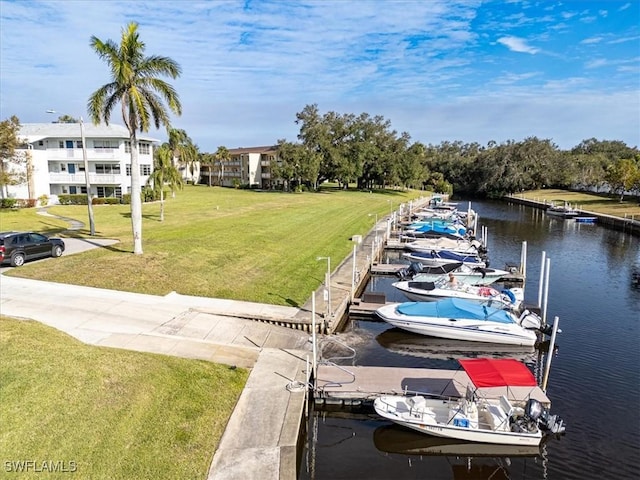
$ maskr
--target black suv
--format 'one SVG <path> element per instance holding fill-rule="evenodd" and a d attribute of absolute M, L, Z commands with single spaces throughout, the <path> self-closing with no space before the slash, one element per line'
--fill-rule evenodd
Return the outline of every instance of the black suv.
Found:
<path fill-rule="evenodd" d="M 9 262 L 11 266 L 18 267 L 23 265 L 25 261 L 45 257 L 60 257 L 65 249 L 65 244 L 63 240 L 59 238 L 51 238 L 35 232 L 2 232 L 0 235 L 0 264 Z"/>

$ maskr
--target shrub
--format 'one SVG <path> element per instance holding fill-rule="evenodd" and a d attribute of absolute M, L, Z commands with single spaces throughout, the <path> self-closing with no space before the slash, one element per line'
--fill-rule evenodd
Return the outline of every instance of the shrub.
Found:
<path fill-rule="evenodd" d="M 111 205 L 116 205 L 121 203 L 121 199 L 113 197 L 109 197 L 104 199 L 106 204 Z"/>
<path fill-rule="evenodd" d="M 38 196 L 38 201 L 41 206 L 47 206 L 49 202 L 49 198 L 48 195 L 44 194 L 39 197 Z"/>
<path fill-rule="evenodd" d="M 101 205 L 106 203 L 106 199 L 102 197 L 97 197 L 92 199 L 92 205 Z"/>
<path fill-rule="evenodd" d="M 12 208 L 16 207 L 17 199 L 13 198 L 4 198 L 0 199 L 0 207 L 3 208 Z"/>

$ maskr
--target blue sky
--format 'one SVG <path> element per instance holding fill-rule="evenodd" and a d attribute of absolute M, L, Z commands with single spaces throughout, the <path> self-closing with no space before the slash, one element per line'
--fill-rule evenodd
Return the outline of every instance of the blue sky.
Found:
<path fill-rule="evenodd" d="M 229 148 L 275 144 L 278 139 L 296 141 L 299 129 L 294 116 L 308 104 L 317 104 L 321 113 L 329 112 L 380 115 L 390 121 L 393 129 L 427 145 L 458 140 L 465 142 L 519 141 L 531 136 L 550 139 L 562 149 L 570 149 L 585 139 L 620 140 L 631 146 L 640 146 L 640 1 L 504 1 L 455 0 L 385 1 L 380 0 L 222 1 L 159 0 L 149 1 L 36 1 L 0 0 L 0 118 L 17 115 L 23 123 L 52 121 L 46 110 L 86 117 L 86 102 L 91 93 L 110 80 L 107 67 L 88 46 L 91 35 L 119 42 L 122 26 L 136 20 L 147 54 L 168 55 L 182 66 L 182 76 L 173 82 L 182 100 L 183 116 L 171 119 L 174 127 L 185 129 L 203 151 L 215 151 L 221 144 Z M 151 130 L 153 137 L 165 139 L 165 132 Z M 117 111 L 111 122 L 122 124 Z"/>

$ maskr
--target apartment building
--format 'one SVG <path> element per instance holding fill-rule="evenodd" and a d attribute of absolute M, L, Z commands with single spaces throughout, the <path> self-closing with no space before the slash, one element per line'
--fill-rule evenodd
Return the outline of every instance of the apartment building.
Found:
<path fill-rule="evenodd" d="M 251 188 L 272 189 L 281 187 L 283 182 L 272 174 L 272 167 L 277 161 L 277 146 L 263 146 L 259 147 L 253 147 L 229 149 L 230 159 L 226 160 L 217 160 L 211 165 L 200 165 L 200 183 L 231 187 L 242 186 L 247 186 Z"/>
<path fill-rule="evenodd" d="M 131 190 L 131 172 L 129 131 L 121 125 L 100 125 L 73 123 L 22 124 L 18 136 L 26 141 L 25 147 L 30 155 L 30 167 L 26 183 L 8 187 L 9 196 L 16 198 L 38 198 L 42 195 L 48 195 L 54 204 L 59 194 L 86 194 L 86 182 L 81 131 L 83 127 L 89 175 L 90 193 L 93 197 L 120 197 Z M 139 163 L 142 182 L 143 186 L 153 169 L 153 149 L 158 140 L 141 134 L 138 139 Z"/>

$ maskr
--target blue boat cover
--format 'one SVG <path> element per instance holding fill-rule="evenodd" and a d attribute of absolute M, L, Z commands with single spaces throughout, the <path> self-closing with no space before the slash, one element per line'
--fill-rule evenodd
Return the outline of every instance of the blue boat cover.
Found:
<path fill-rule="evenodd" d="M 419 317 L 456 318 L 461 319 L 484 320 L 488 321 L 508 324 L 515 323 L 514 319 L 507 311 L 491 307 L 460 299 L 451 298 L 433 302 L 406 302 L 398 305 L 396 309 L 398 313 L 408 316 Z"/>

